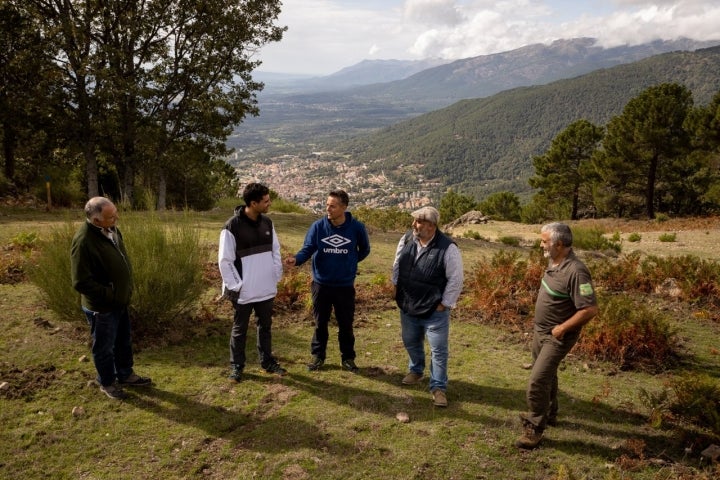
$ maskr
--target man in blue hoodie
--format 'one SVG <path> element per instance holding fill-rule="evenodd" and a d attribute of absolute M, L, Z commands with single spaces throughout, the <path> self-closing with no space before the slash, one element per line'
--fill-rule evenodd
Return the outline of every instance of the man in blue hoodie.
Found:
<path fill-rule="evenodd" d="M 359 370 L 354 361 L 356 354 L 354 348 L 355 339 L 353 331 L 355 304 L 355 290 L 354 285 L 358 263 L 370 254 L 370 242 L 365 226 L 346 211 L 349 203 L 349 196 L 344 190 L 334 190 L 329 193 L 326 204 L 326 216 L 313 223 L 307 233 L 302 247 L 295 256 L 285 260 L 288 266 L 300 266 L 312 257 L 312 269 L 313 281 L 311 286 L 315 324 L 315 329 L 311 344 L 312 361 L 307 365 L 310 371 L 319 370 L 325 362 L 328 339 L 328 325 L 333 308 L 338 325 L 338 338 L 343 369 L 355 373 Z"/>

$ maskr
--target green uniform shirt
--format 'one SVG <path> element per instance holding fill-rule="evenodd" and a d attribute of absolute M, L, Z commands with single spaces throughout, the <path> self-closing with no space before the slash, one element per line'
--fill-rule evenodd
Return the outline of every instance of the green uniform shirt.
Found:
<path fill-rule="evenodd" d="M 577 311 L 597 304 L 595 293 L 590 273 L 584 263 L 578 259 L 571 249 L 567 256 L 560 265 L 548 267 L 544 274 L 536 303 L 534 324 L 535 331 L 543 333 L 549 333 L 553 327 L 562 323 L 574 315 Z"/>

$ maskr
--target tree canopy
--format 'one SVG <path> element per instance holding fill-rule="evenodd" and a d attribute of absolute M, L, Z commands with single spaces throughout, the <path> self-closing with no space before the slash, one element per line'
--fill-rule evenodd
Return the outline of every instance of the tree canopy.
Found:
<path fill-rule="evenodd" d="M 88 197 L 108 192 L 132 203 L 137 180 L 157 192 L 158 208 L 164 208 L 168 183 L 182 180 L 172 170 L 211 169 L 213 160 L 226 154 L 225 141 L 235 127 L 248 115 L 258 115 L 256 94 L 264 86 L 252 79 L 252 71 L 261 63 L 252 57 L 262 45 L 281 40 L 285 28 L 274 25 L 280 11 L 281 2 L 269 0 L 3 0 L 2 7 L 27 21 L 17 27 L 33 48 L 39 66 L 33 66 L 51 94 L 41 99 L 54 119 L 53 148 L 57 155 L 83 170 Z M 9 88 L 21 89 L 22 79 L 8 82 Z M 12 70 L 3 64 L 3 75 Z M 42 162 L 40 158 L 30 158 L 29 162 Z M 3 135 L 4 144 L 13 140 Z"/>

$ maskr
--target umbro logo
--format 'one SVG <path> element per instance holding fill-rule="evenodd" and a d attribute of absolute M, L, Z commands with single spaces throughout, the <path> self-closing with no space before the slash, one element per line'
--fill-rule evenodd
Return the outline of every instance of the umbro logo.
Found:
<path fill-rule="evenodd" d="M 328 237 L 321 239 L 321 241 L 333 247 L 338 248 L 342 246 L 346 245 L 352 241 L 338 234 L 335 234 Z"/>

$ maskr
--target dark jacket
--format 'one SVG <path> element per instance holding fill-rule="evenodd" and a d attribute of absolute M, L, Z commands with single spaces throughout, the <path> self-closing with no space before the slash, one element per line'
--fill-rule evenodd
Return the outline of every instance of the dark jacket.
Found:
<path fill-rule="evenodd" d="M 441 302 L 447 282 L 444 259 L 447 248 L 454 242 L 438 230 L 430 243 L 416 261 L 417 245 L 410 235 L 398 257 L 398 276 L 396 294 L 396 303 L 401 310 L 409 315 L 424 318 L 430 317 Z"/>
<path fill-rule="evenodd" d="M 81 295 L 82 304 L 86 309 L 103 313 L 124 308 L 129 305 L 133 289 L 132 270 L 124 245 L 120 231 L 115 229 L 117 245 L 102 233 L 101 229 L 85 221 L 73 238 L 71 249 L 71 271 L 72 285 Z"/>

